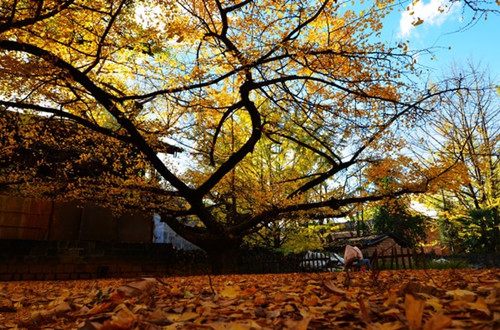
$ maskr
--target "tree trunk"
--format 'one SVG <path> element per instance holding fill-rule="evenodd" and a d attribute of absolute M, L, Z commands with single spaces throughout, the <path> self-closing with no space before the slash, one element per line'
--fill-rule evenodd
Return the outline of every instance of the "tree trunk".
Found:
<path fill-rule="evenodd" d="M 231 237 L 219 235 L 215 235 L 211 237 L 205 237 L 205 239 L 196 244 L 203 249 L 207 254 L 212 274 L 233 274 L 237 272 L 239 267 L 239 256 L 240 248 L 243 238 L 238 236 L 233 236 Z"/>
<path fill-rule="evenodd" d="M 228 246 L 226 248 L 220 249 L 217 248 L 211 249 L 210 248 L 205 250 L 208 256 L 209 261 L 211 269 L 211 273 L 216 275 L 221 274 L 232 274 L 238 272 L 239 264 L 239 247 L 235 246 L 232 247 Z"/>

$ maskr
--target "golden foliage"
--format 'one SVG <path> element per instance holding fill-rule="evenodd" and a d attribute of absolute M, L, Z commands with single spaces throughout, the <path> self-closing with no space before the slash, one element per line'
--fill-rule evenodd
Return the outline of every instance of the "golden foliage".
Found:
<path fill-rule="evenodd" d="M 24 182 L 23 188 L 28 194 L 49 195 L 64 191 L 67 198 L 94 198 L 104 203 L 168 212 L 180 222 L 196 216 L 211 235 L 244 235 L 261 221 L 275 221 L 285 214 L 320 210 L 334 214 L 347 206 L 423 189 L 434 178 L 431 170 L 406 156 L 406 143 L 402 137 L 436 101 L 427 91 L 418 89 L 408 78 L 419 78 L 407 43 L 392 43 L 379 41 L 383 20 L 393 9 L 393 0 L 376 1 L 376 5 L 360 3 L 262 0 L 257 1 L 169 0 L 128 1 L 124 0 L 68 1 L 0 1 L 0 62 L 0 110 L 53 116 L 76 123 L 83 130 L 70 139 L 49 143 L 74 143 L 82 146 L 72 164 L 63 161 L 68 180 L 57 183 L 43 184 L 32 168 L 30 173 L 17 169 L 8 174 Z M 85 167 L 91 161 L 111 169 L 99 177 L 74 179 L 73 166 Z M 179 162 L 170 155 L 169 142 L 186 150 Z M 31 133 L 44 140 L 40 125 L 34 130 L 26 130 L 25 147 L 30 149 Z M 379 184 L 384 178 L 391 178 L 391 184 Z M 88 148 L 83 141 L 92 141 L 95 145 Z"/>

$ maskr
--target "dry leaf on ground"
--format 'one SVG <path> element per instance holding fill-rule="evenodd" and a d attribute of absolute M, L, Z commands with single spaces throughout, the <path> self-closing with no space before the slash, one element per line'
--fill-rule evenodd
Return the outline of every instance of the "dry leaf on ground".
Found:
<path fill-rule="evenodd" d="M 243 275 L 211 276 L 174 277 L 161 279 L 67 281 L 49 282 L 0 282 L 0 329 L 19 328 L 23 329 L 48 328 L 93 330 L 126 329 L 308 329 L 342 328 L 357 329 L 399 329 L 500 328 L 500 283 L 498 269 L 469 270 L 433 270 L 381 271 L 375 280 L 369 273 L 359 272 L 350 274 L 350 285 L 346 288 L 344 273 Z"/>

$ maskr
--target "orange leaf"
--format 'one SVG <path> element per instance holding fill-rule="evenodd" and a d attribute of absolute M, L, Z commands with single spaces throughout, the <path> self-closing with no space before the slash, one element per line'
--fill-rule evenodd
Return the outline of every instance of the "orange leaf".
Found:
<path fill-rule="evenodd" d="M 399 321 L 394 321 L 396 322 L 381 323 L 377 322 L 372 325 L 368 325 L 367 328 L 368 329 L 373 330 L 371 329 L 382 330 L 399 330 L 404 328 L 404 324 L 403 323 Z"/>
<path fill-rule="evenodd" d="M 419 17 L 418 17 L 417 21 L 412 22 L 412 25 L 415 26 L 421 25 L 424 21 Z"/>
<path fill-rule="evenodd" d="M 450 327 L 452 323 L 452 319 L 442 313 L 436 313 L 426 322 L 423 328 L 423 330 L 441 330 Z"/>
<path fill-rule="evenodd" d="M 263 305 L 267 303 L 267 299 L 263 296 L 257 296 L 256 298 L 255 296 L 254 303 L 256 305 Z"/>
<path fill-rule="evenodd" d="M 244 323 L 240 322 L 229 322 L 231 323 L 217 322 L 211 323 L 209 324 L 210 328 L 210 329 L 219 330 L 245 330 L 256 329 L 260 329 L 260 326 L 254 321 L 250 320 L 250 321 Z"/>
<path fill-rule="evenodd" d="M 140 295 L 149 292 L 157 283 L 156 279 L 150 278 L 145 278 L 138 281 L 131 282 L 121 286 L 117 289 L 118 292 L 127 297 L 132 297 Z"/>
<path fill-rule="evenodd" d="M 289 296 L 281 292 L 279 292 L 275 295 L 274 300 L 276 302 L 283 302 L 289 299 Z"/>
<path fill-rule="evenodd" d="M 290 329 L 299 330 L 306 330 L 308 329 L 308 325 L 312 319 L 312 316 L 306 316 L 301 320 L 299 321 L 287 320 L 284 322 L 286 327 Z"/>
<path fill-rule="evenodd" d="M 114 316 L 113 316 L 111 320 L 107 320 L 100 329 L 101 330 L 124 330 L 132 328 L 133 325 L 135 321 L 135 317 L 134 316 L 131 312 L 127 310 L 127 311 L 122 310 L 119 312 Z"/>
<path fill-rule="evenodd" d="M 421 328 L 423 312 L 424 308 L 425 301 L 423 300 L 414 298 L 413 295 L 406 294 L 405 299 L 405 314 L 408 321 L 408 325 L 410 330 L 417 329 Z"/>
<path fill-rule="evenodd" d="M 247 288 L 241 292 L 241 295 L 244 296 L 248 296 L 256 293 L 257 292 L 257 288 L 256 290 L 255 286 L 253 286 L 248 288 Z"/>
<path fill-rule="evenodd" d="M 369 308 L 363 299 L 359 298 L 358 301 L 360 306 L 361 316 L 362 320 L 367 324 L 371 323 L 371 318 L 369 314 Z"/>
<path fill-rule="evenodd" d="M 111 302 L 105 302 L 105 303 L 95 306 L 90 310 L 86 313 L 89 314 L 98 314 L 112 309 L 115 305 L 115 303 Z"/>
<path fill-rule="evenodd" d="M 304 304 L 305 305 L 311 307 L 311 306 L 315 306 L 319 304 L 320 300 L 317 295 L 311 295 L 306 297 L 305 297 L 303 302 Z"/>
<path fill-rule="evenodd" d="M 345 293 L 345 291 L 339 288 L 336 285 L 335 286 L 331 280 L 327 280 L 329 281 L 324 281 L 323 284 L 327 291 L 331 293 L 339 294 L 340 295 L 344 295 Z"/>

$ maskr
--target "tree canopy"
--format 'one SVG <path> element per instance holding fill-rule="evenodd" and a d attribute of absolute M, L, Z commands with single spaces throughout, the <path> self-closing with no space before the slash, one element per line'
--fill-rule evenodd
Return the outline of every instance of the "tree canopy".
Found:
<path fill-rule="evenodd" d="M 113 201 L 115 207 L 130 206 L 156 212 L 179 234 L 222 260 L 224 252 L 240 244 L 243 237 L 282 217 L 336 216 L 350 211 L 353 204 L 423 191 L 451 165 L 447 162 L 431 167 L 407 156 L 404 135 L 423 115 L 438 107 L 446 94 L 464 88 L 459 86 L 429 89 L 421 85 L 415 57 L 406 43 L 392 44 L 378 40 L 384 17 L 396 6 L 391 0 L 355 6 L 343 1 L 301 1 L 251 0 L 233 1 L 155 0 L 141 1 L 119 0 L 14 1 L 2 0 L 0 6 L 0 110 L 39 115 L 40 121 L 54 118 L 72 122 L 81 128 L 80 135 L 95 134 L 92 154 L 112 154 L 129 160 L 129 166 L 140 161 L 143 165 L 143 172 L 135 177 L 112 176 L 98 185 L 76 180 L 72 185 L 72 198 L 85 197 L 105 201 L 111 189 L 122 187 L 127 198 Z M 28 185 L 29 175 L 11 180 L 9 172 L 2 171 L 2 183 L 24 187 L 43 187 L 43 179 L 36 186 Z M 183 150 L 178 159 L 165 154 L 165 143 Z M 390 184 L 377 184 L 386 177 L 392 178 Z M 43 126 L 34 128 L 39 137 Z M 107 157 L 95 157 L 102 162 L 108 162 Z M 118 171 L 127 171 L 125 163 Z M 364 183 L 359 185 L 359 172 Z"/>

